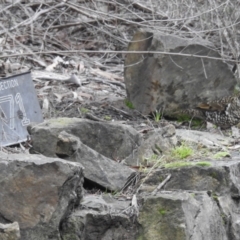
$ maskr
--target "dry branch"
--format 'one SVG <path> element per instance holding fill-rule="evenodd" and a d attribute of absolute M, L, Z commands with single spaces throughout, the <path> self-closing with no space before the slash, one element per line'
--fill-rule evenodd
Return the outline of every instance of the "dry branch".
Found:
<path fill-rule="evenodd" d="M 185 38 L 199 38 L 205 39 L 212 42 L 223 58 L 221 59 L 205 56 L 189 55 L 195 57 L 207 58 L 226 61 L 230 63 L 236 62 L 240 51 L 238 42 L 240 41 L 240 3 L 238 0 L 218 1 L 214 0 L 200 1 L 185 0 L 183 1 L 169 0 L 125 1 L 109 0 L 95 1 L 75 1 L 74 3 L 70 1 L 44 1 L 32 3 L 25 3 L 19 0 L 9 4 L 0 3 L 0 42 L 1 52 L 0 59 L 8 59 L 22 63 L 25 59 L 28 64 L 30 59 L 25 57 L 33 55 L 43 68 L 55 55 L 66 56 L 69 60 L 82 58 L 91 66 L 95 64 L 90 60 L 94 56 L 101 56 L 101 61 L 112 59 L 118 60 L 122 58 L 128 44 L 131 39 L 134 32 L 140 28 L 146 28 L 155 32 L 160 32 L 163 34 L 173 34 Z M 35 67 L 36 61 L 28 65 L 30 67 Z M 171 54 L 173 53 L 158 52 L 158 54 Z M 179 53 L 174 55 L 190 56 Z M 138 52 L 143 54 L 152 52 Z"/>

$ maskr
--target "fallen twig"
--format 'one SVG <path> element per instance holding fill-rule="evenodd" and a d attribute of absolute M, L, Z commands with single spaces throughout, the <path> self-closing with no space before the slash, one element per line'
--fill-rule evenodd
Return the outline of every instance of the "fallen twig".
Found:
<path fill-rule="evenodd" d="M 161 182 L 158 186 L 152 193 L 152 195 L 156 195 L 159 190 L 167 183 L 167 180 L 168 182 L 171 177 L 171 174 L 169 174 L 165 179 L 165 180 Z"/>

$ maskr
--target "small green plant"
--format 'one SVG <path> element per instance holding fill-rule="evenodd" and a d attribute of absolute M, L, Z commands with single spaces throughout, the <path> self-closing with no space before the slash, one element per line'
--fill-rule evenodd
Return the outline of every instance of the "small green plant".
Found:
<path fill-rule="evenodd" d="M 214 194 L 213 192 L 212 197 L 215 201 L 218 201 L 218 195 L 215 193 Z"/>
<path fill-rule="evenodd" d="M 205 161 L 201 162 L 196 162 L 196 164 L 195 165 L 203 167 L 208 167 L 212 165 L 210 162 L 205 162 L 207 161 L 203 162 Z"/>
<path fill-rule="evenodd" d="M 189 194 L 191 195 L 191 197 L 195 198 L 195 195 L 197 194 L 194 193 Z"/>
<path fill-rule="evenodd" d="M 194 127 L 199 127 L 203 125 L 204 123 L 204 121 L 200 119 L 193 119 L 191 123 L 191 126 Z"/>
<path fill-rule="evenodd" d="M 159 122 L 161 119 L 161 115 L 160 111 L 156 110 L 155 113 L 152 113 L 154 117 L 155 122 Z"/>
<path fill-rule="evenodd" d="M 149 157 L 145 159 L 149 161 L 154 161 L 154 162 L 158 160 L 159 156 L 157 154 L 153 154 Z"/>
<path fill-rule="evenodd" d="M 225 157 L 230 157 L 230 153 L 228 152 L 220 152 L 216 153 L 213 157 L 213 158 L 218 159 Z"/>
<path fill-rule="evenodd" d="M 116 197 L 120 195 L 120 194 L 116 189 L 115 191 L 111 191 L 111 195 Z"/>
<path fill-rule="evenodd" d="M 214 171 L 210 173 L 210 175 L 213 179 L 214 178 L 218 180 L 219 179 L 218 174 L 218 173 Z"/>
<path fill-rule="evenodd" d="M 211 195 L 212 199 L 217 203 L 218 206 L 219 204 L 219 197 L 218 196 L 214 191 Z"/>
<path fill-rule="evenodd" d="M 181 114 L 183 115 L 179 115 L 177 119 L 178 122 L 190 122 L 192 127 L 198 127 L 203 125 L 204 121 L 200 119 L 190 117 L 189 115 Z"/>
<path fill-rule="evenodd" d="M 153 153 L 150 157 L 146 157 L 142 159 L 139 169 L 140 172 L 142 172 L 146 173 L 150 171 L 151 171 L 152 168 L 156 168 L 161 166 L 163 165 L 162 160 L 163 162 L 163 158 L 158 155 L 154 154 Z"/>
<path fill-rule="evenodd" d="M 80 110 L 81 113 L 85 114 L 89 112 L 89 110 L 87 108 L 81 107 Z"/>
<path fill-rule="evenodd" d="M 188 115 L 184 114 L 179 115 L 177 117 L 177 121 L 180 122 L 186 122 L 191 121 L 192 118 Z"/>
<path fill-rule="evenodd" d="M 157 162 L 159 158 L 159 156 L 155 154 L 153 154 L 149 157 L 145 157 L 143 163 L 144 161 L 144 165 L 146 166 L 151 165 Z"/>
<path fill-rule="evenodd" d="M 122 193 L 116 190 L 112 190 L 106 189 L 101 193 L 106 196 L 107 195 L 111 195 L 116 197 L 120 195 Z"/>
<path fill-rule="evenodd" d="M 190 162 L 176 161 L 178 162 L 173 162 L 165 164 L 164 167 L 167 168 L 178 168 L 183 167 L 194 166 L 198 166 L 207 167 L 213 165 L 209 162 L 199 162 L 193 163 L 195 162 Z"/>
<path fill-rule="evenodd" d="M 239 86 L 236 85 L 234 89 L 234 95 L 237 96 L 239 95 L 240 91 Z"/>
<path fill-rule="evenodd" d="M 163 166 L 166 168 L 175 168 L 186 167 L 191 166 L 194 164 L 191 162 L 186 162 L 180 161 L 182 162 L 177 161 L 179 162 L 174 162 L 168 163 Z"/>
<path fill-rule="evenodd" d="M 189 156 L 193 155 L 194 152 L 192 148 L 183 143 L 181 146 L 174 148 L 171 152 L 172 156 L 178 159 L 184 159 L 188 157 Z"/>
<path fill-rule="evenodd" d="M 162 208 L 160 210 L 159 208 L 159 212 L 163 217 L 166 213 L 166 210 Z"/>
<path fill-rule="evenodd" d="M 125 105 L 130 109 L 134 109 L 134 106 L 132 102 L 127 99 L 125 99 Z"/>
<path fill-rule="evenodd" d="M 111 116 L 107 116 L 107 114 L 104 118 L 105 120 L 110 121 L 112 119 Z"/>

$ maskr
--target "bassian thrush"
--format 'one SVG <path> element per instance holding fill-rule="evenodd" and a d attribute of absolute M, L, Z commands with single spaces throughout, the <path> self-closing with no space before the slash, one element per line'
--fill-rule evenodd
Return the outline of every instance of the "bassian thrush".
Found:
<path fill-rule="evenodd" d="M 240 123 L 240 96 L 235 96 L 233 97 L 226 97 L 207 104 L 203 103 L 204 104 L 200 104 L 194 109 L 192 109 L 184 111 L 186 113 L 192 116 L 192 117 L 196 117 L 204 120 L 208 122 L 212 123 L 216 125 L 222 129 L 226 129 L 231 128 L 231 127 Z"/>

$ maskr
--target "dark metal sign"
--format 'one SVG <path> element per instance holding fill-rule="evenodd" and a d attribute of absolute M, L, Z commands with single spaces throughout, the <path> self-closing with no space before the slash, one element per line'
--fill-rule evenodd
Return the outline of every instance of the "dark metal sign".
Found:
<path fill-rule="evenodd" d="M 30 123 L 38 123 L 43 122 L 42 114 L 34 87 L 30 72 L 25 73 L 5 78 L 0 78 L 0 146 L 6 146 L 14 144 L 21 142 L 26 141 L 28 136 L 27 127 Z"/>

